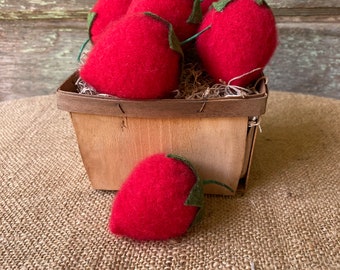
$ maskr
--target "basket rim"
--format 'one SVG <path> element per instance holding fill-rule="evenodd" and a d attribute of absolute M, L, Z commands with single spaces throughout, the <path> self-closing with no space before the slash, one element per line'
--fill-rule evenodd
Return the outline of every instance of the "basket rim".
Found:
<path fill-rule="evenodd" d="M 266 109 L 268 94 L 268 88 L 265 81 L 260 82 L 260 93 L 247 96 L 232 96 L 225 98 L 218 98 L 198 100 L 199 99 L 148 99 L 142 100 L 126 99 L 122 99 L 110 96 L 90 95 L 78 94 L 75 83 L 79 77 L 79 72 L 76 71 L 66 79 L 56 91 L 57 101 L 57 105 L 59 109 L 73 113 L 80 113 L 100 115 L 107 115 L 121 117 L 158 118 L 204 117 L 246 117 L 259 116 L 265 113 Z"/>

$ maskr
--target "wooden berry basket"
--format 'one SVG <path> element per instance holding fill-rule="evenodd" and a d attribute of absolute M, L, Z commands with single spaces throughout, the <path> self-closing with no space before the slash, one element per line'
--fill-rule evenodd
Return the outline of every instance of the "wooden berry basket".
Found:
<path fill-rule="evenodd" d="M 234 190 L 243 192 L 247 184 L 256 135 L 258 126 L 249 124 L 254 117 L 258 118 L 265 113 L 268 94 L 267 86 L 263 80 L 259 86 L 259 93 L 251 96 L 203 100 L 170 99 L 140 100 L 127 100 L 108 97 L 78 94 L 75 84 L 79 75 L 75 71 L 60 87 L 57 91 L 57 104 L 59 109 L 70 112 L 81 156 L 87 173 L 93 188 L 105 190 L 118 190 L 123 182 L 137 163 L 149 155 L 160 152 L 177 154 L 187 158 L 197 169 L 202 179 L 213 179 L 228 185 Z M 205 193 L 213 194 L 234 195 L 229 191 L 217 185 L 205 185 Z"/>

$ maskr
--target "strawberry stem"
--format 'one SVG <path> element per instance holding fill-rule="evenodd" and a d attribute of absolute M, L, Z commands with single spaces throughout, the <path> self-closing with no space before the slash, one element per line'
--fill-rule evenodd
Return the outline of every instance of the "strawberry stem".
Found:
<path fill-rule="evenodd" d="M 211 25 L 208 26 L 199 32 L 185 40 L 180 42 L 180 45 L 183 45 L 193 40 L 209 29 L 211 28 Z"/>
<path fill-rule="evenodd" d="M 81 56 L 86 46 L 90 41 L 92 39 L 88 38 L 82 45 L 80 49 L 78 54 L 77 61 L 80 62 Z"/>

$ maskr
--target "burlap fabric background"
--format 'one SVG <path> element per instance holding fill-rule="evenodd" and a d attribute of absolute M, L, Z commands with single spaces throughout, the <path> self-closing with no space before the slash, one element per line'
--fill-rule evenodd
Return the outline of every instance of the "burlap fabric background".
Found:
<path fill-rule="evenodd" d="M 203 221 L 182 238 L 165 242 L 137 242 L 110 235 L 107 230 L 107 224 L 114 193 L 98 191 L 91 189 L 79 155 L 75 137 L 68 113 L 56 110 L 56 96 L 45 96 L 0 103 L 0 242 L 0 269 L 340 269 L 339 231 L 340 127 L 340 101 L 317 97 L 272 91 L 269 98 L 269 107 L 262 123 L 263 133 L 258 135 L 248 191 L 243 197 L 206 197 L 206 213 Z"/>

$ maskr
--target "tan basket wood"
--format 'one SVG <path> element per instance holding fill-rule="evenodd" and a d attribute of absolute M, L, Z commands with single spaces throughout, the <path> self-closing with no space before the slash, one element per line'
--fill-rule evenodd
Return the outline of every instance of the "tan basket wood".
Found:
<path fill-rule="evenodd" d="M 75 83 L 78 77 L 76 72 L 57 90 L 58 108 L 65 111 L 92 114 L 108 115 L 120 117 L 135 117 L 158 118 L 211 117 L 228 117 L 251 116 L 258 116 L 264 114 L 266 109 L 267 95 L 267 89 L 265 84 L 261 82 L 259 94 L 242 97 L 238 96 L 225 98 L 202 100 L 176 99 L 158 99 L 138 100 L 120 99 L 112 97 L 106 97 L 94 95 L 91 96 L 77 93 Z"/>

